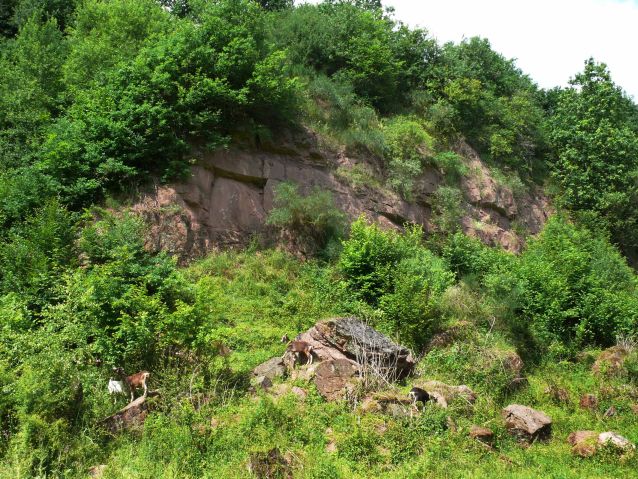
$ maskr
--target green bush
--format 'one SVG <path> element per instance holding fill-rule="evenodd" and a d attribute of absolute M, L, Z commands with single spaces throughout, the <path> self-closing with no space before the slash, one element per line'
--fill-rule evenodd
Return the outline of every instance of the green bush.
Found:
<path fill-rule="evenodd" d="M 276 227 L 285 232 L 294 234 L 299 245 L 304 243 L 315 244 L 320 249 L 326 248 L 331 240 L 336 240 L 342 236 L 345 224 L 345 214 L 336 207 L 331 193 L 317 188 L 305 196 L 300 195 L 296 184 L 289 182 L 283 182 L 276 186 L 273 207 L 268 217 L 267 223 Z"/>
<path fill-rule="evenodd" d="M 557 215 L 549 220 L 540 236 L 531 242 L 514 271 L 522 315 L 529 319 L 537 335 L 545 342 L 556 340 L 572 346 L 591 344 L 606 346 L 613 344 L 618 333 L 634 333 L 638 324 L 638 293 L 636 277 L 617 250 L 604 239 L 581 227 L 575 226 Z"/>
<path fill-rule="evenodd" d="M 407 199 L 412 199 L 414 182 L 422 172 L 426 157 L 430 154 L 433 146 L 433 140 L 420 123 L 413 118 L 398 116 L 386 123 L 383 130 L 386 145 L 385 162 L 388 173 L 388 184 Z"/>
<path fill-rule="evenodd" d="M 442 185 L 438 187 L 433 196 L 432 203 L 432 222 L 440 233 L 453 233 L 459 230 L 461 226 L 461 220 L 465 212 L 463 202 L 463 194 L 458 187 Z"/>
<path fill-rule="evenodd" d="M 390 231 L 385 231 L 375 224 L 368 224 L 363 216 L 352 224 L 349 238 L 344 242 L 339 267 L 343 274 L 346 286 L 360 298 L 381 311 L 380 327 L 397 336 L 409 346 L 421 347 L 436 326 L 439 317 L 437 307 L 441 296 L 445 289 L 452 284 L 453 275 L 442 260 L 435 256 L 423 246 L 422 240 L 423 232 L 419 227 L 412 227 L 403 235 Z"/>

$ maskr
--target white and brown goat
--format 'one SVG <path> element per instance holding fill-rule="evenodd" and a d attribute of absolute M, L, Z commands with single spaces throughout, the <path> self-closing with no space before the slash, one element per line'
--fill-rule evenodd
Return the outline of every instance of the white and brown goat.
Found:
<path fill-rule="evenodd" d="M 124 369 L 120 367 L 113 368 L 113 370 L 120 378 L 122 382 L 126 385 L 130 393 L 131 402 L 134 400 L 135 396 L 134 397 L 135 390 L 142 387 L 144 391 L 143 396 L 147 396 L 148 390 L 146 382 L 150 375 L 149 371 L 141 371 L 135 374 L 127 376 L 124 371 Z"/>

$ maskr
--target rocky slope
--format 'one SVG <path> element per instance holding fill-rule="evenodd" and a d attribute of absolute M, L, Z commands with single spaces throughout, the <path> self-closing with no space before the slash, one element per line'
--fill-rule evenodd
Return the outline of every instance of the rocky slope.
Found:
<path fill-rule="evenodd" d="M 242 148 L 236 146 L 200 156 L 193 167 L 191 177 L 179 184 L 157 185 L 139 196 L 132 209 L 146 219 L 152 227 L 147 245 L 152 249 L 162 249 L 177 255 L 182 262 L 215 248 L 246 245 L 255 234 L 269 233 L 265 221 L 273 204 L 274 188 L 282 181 L 296 182 L 304 192 L 316 187 L 331 191 L 337 204 L 351 219 L 363 214 L 387 227 L 400 228 L 406 223 L 422 224 L 427 232 L 432 231 L 432 196 L 444 180 L 442 173 L 434 167 L 428 167 L 416 182 L 415 201 L 408 202 L 392 191 L 369 184 L 352 184 L 347 174 L 353 167 L 372 172 L 373 176 L 381 177 L 381 166 L 374 159 L 351 156 L 320 147 L 315 136 L 308 134 L 276 145 Z M 489 244 L 498 245 L 516 253 L 523 244 L 525 234 L 536 234 L 545 222 L 549 209 L 548 201 L 539 188 L 518 194 L 498 182 L 476 153 L 467 144 L 461 144 L 455 149 L 464 159 L 471 173 L 461 180 L 460 187 L 465 198 L 464 215 L 461 220 L 462 229 Z"/>

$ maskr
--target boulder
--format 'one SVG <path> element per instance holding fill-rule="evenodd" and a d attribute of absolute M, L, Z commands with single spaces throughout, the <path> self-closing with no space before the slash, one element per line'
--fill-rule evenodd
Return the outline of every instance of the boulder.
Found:
<path fill-rule="evenodd" d="M 479 441 L 486 444 L 491 444 L 494 439 L 494 434 L 491 429 L 475 425 L 473 425 L 470 429 L 469 433 L 470 437 Z"/>
<path fill-rule="evenodd" d="M 551 430 L 552 422 L 551 418 L 544 413 L 522 405 L 513 404 L 503 409 L 502 413 L 506 427 L 510 433 L 522 441 L 531 442 L 537 440 L 543 440 L 548 439 L 551 435 Z"/>
<path fill-rule="evenodd" d="M 572 454 L 581 457 L 590 457 L 596 453 L 597 449 L 596 445 L 598 437 L 597 433 L 593 431 L 582 430 L 571 433 L 568 437 L 568 442 L 572 447 Z"/>
<path fill-rule="evenodd" d="M 454 386 L 448 385 L 439 381 L 429 381 L 420 386 L 420 387 L 426 391 L 430 396 L 436 400 L 437 404 L 446 409 L 450 403 L 458 399 L 465 401 L 470 404 L 473 404 L 477 398 L 476 394 L 466 385 Z"/>
<path fill-rule="evenodd" d="M 360 369 L 358 364 L 351 360 L 343 359 L 328 360 L 323 362 L 317 367 L 314 381 L 318 391 L 324 398 L 330 401 L 335 400 L 344 399 L 348 390 L 347 386 L 352 385 L 356 382 Z"/>
<path fill-rule="evenodd" d="M 581 430 L 570 433 L 567 440 L 569 444 L 573 446 L 580 443 L 587 441 L 596 441 L 599 435 L 594 431 L 585 430 Z"/>
<path fill-rule="evenodd" d="M 584 409 L 595 410 L 598 406 L 598 400 L 596 396 L 592 394 L 586 394 L 581 397 L 581 398 L 579 402 L 579 406 Z"/>
<path fill-rule="evenodd" d="M 400 379 L 408 375 L 414 368 L 415 362 L 409 350 L 395 343 L 385 336 L 356 318 L 352 317 L 345 318 L 335 318 L 317 323 L 314 327 L 298 336 L 297 340 L 306 341 L 312 345 L 315 358 L 319 361 L 342 360 L 346 359 L 356 362 L 364 367 L 371 366 L 389 380 Z"/>
<path fill-rule="evenodd" d="M 283 377 L 286 372 L 286 368 L 283 359 L 280 357 L 275 357 L 263 363 L 256 367 L 253 371 L 253 375 L 257 377 L 262 376 L 266 377 L 271 380 L 272 380 L 278 377 Z"/>
<path fill-rule="evenodd" d="M 257 390 L 261 389 L 262 390 L 266 390 L 270 389 L 273 385 L 272 381 L 267 377 L 265 376 L 257 376 L 251 380 L 251 386 Z"/>
<path fill-rule="evenodd" d="M 616 407 L 612 405 L 607 409 L 603 415 L 604 418 L 609 418 L 613 417 L 617 415 L 617 411 Z"/>
<path fill-rule="evenodd" d="M 124 429 L 130 429 L 143 425 L 148 413 L 148 409 L 147 398 L 160 395 L 155 391 L 149 391 L 147 395 L 142 396 L 136 399 L 120 410 L 116 413 L 104 419 L 102 423 L 111 433 L 115 433 Z"/>
<path fill-rule="evenodd" d="M 624 452 L 631 451 L 635 449 L 635 445 L 626 438 L 614 432 L 602 432 L 598 437 L 598 445 L 612 445 L 617 449 Z"/>
<path fill-rule="evenodd" d="M 600 375 L 614 376 L 620 374 L 623 370 L 625 358 L 629 355 L 629 351 L 624 346 L 614 346 L 602 352 L 592 366 L 592 370 L 595 374 Z"/>
<path fill-rule="evenodd" d="M 298 399 L 302 400 L 302 401 L 306 399 L 308 395 L 307 391 L 299 387 L 295 386 L 293 387 L 292 387 L 291 391 Z"/>

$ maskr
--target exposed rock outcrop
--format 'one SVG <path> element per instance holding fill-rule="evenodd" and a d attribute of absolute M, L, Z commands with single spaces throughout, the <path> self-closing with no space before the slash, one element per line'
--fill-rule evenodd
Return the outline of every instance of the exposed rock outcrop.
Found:
<path fill-rule="evenodd" d="M 147 395 L 139 397 L 114 414 L 103 420 L 102 423 L 111 433 L 115 433 L 121 430 L 134 428 L 143 425 L 148 413 L 148 398 L 159 395 L 154 391 L 149 391 Z"/>
<path fill-rule="evenodd" d="M 502 413 L 506 427 L 510 433 L 522 441 L 531 442 L 537 440 L 543 440 L 548 439 L 551 435 L 551 430 L 552 422 L 551 418 L 544 413 L 526 406 L 513 404 L 503 409 Z"/>
<path fill-rule="evenodd" d="M 332 193 L 336 203 L 352 219 L 362 214 L 386 227 L 401 228 L 406 222 L 419 224 L 431 231 L 432 199 L 435 190 L 446 181 L 435 167 L 428 167 L 416 181 L 416 201 L 410 203 L 388 189 L 349 184 L 347 173 L 356 165 L 367 165 L 372 172 L 381 170 L 372 158 L 351 158 L 343 153 L 321 149 L 311 133 L 277 145 L 263 145 L 258 149 L 232 147 L 200 155 L 189 179 L 181 183 L 154 187 L 139 197 L 132 209 L 146 219 L 152 225 L 146 247 L 155 250 L 165 250 L 178 256 L 183 263 L 216 247 L 239 246 L 247 244 L 256 232 L 262 234 L 268 231 L 265 221 L 272 208 L 275 188 L 283 181 L 294 181 L 306 192 L 317 186 Z M 517 195 L 508 187 L 499 183 L 469 146 L 462 144 L 457 147 L 473 173 L 460 183 L 466 202 L 466 213 L 461 222 L 464 231 L 492 245 L 500 245 L 511 251 L 519 251 L 524 241 L 514 230 L 513 223 L 533 234 L 540 230 L 550 212 L 547 200 L 539 189 Z"/>
<path fill-rule="evenodd" d="M 299 335 L 296 339 L 308 342 L 313 348 L 313 354 L 318 361 L 339 360 L 348 360 L 353 361 L 364 367 L 372 366 L 386 377 L 392 379 L 399 379 L 408 375 L 414 368 L 415 362 L 408 349 L 393 342 L 385 336 L 356 318 L 335 318 L 320 322 L 306 332 Z"/>

